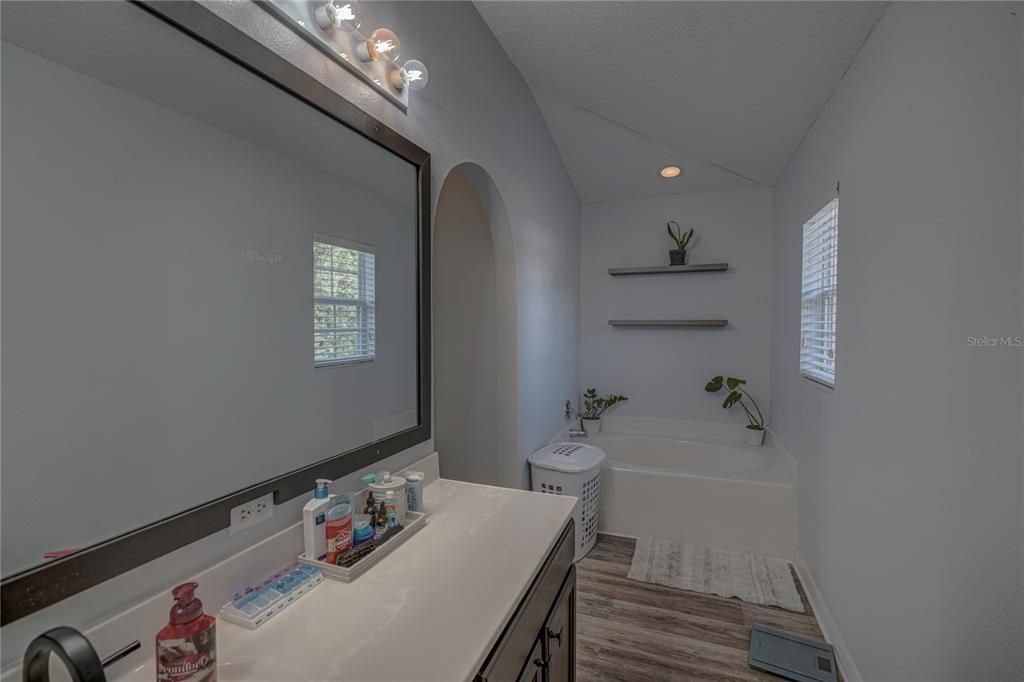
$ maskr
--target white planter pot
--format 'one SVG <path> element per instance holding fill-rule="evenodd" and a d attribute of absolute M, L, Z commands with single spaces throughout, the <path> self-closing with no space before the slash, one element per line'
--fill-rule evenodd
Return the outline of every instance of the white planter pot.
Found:
<path fill-rule="evenodd" d="M 748 426 L 746 429 L 746 443 L 750 446 L 758 447 L 763 445 L 766 431 L 765 429 L 759 429 Z"/>
<path fill-rule="evenodd" d="M 581 419 L 583 429 L 587 434 L 589 436 L 597 434 L 601 431 L 602 422 L 600 418 L 596 419 L 585 419 Z"/>

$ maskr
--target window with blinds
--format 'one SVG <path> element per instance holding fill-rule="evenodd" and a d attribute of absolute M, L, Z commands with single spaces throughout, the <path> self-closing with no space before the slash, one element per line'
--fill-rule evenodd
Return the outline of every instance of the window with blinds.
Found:
<path fill-rule="evenodd" d="M 313 299 L 314 365 L 319 366 L 334 365 L 373 360 L 375 355 L 375 256 L 372 247 L 347 242 L 323 235 L 315 235 L 313 245 Z"/>
<path fill-rule="evenodd" d="M 829 387 L 834 387 L 836 378 L 837 266 L 838 225 L 838 212 L 839 200 L 837 195 L 803 225 L 801 309 L 800 371 L 804 377 Z"/>

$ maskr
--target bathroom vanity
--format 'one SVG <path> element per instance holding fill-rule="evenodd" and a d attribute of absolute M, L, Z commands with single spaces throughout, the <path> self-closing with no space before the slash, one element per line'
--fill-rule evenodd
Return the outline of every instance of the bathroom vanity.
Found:
<path fill-rule="evenodd" d="M 353 583 L 326 581 L 257 631 L 220 622 L 218 634 L 219 679 L 396 680 L 562 681 L 575 679 L 575 572 L 572 561 L 575 532 L 571 517 L 575 499 L 439 479 L 424 489 L 428 525 Z M 131 679 L 153 679 L 149 670 Z"/>
<path fill-rule="evenodd" d="M 574 544 L 574 528 L 571 520 L 546 561 L 529 592 L 520 604 L 513 618 L 492 650 L 476 679 L 480 682 L 492 682 L 498 680 L 520 680 L 524 682 L 564 682 L 575 679 L 575 634 L 576 578 L 573 564 Z"/>
<path fill-rule="evenodd" d="M 381 681 L 414 680 L 499 682 L 523 680 L 561 682 L 575 678 L 575 570 L 572 563 L 575 533 L 571 516 L 576 499 L 435 478 L 424 490 L 428 525 L 351 584 L 326 580 L 255 631 L 217 619 L 218 680 L 284 679 Z M 107 680 L 154 680 L 155 674 L 151 636 L 166 623 L 169 594 L 164 591 L 84 633 L 102 657 L 137 637 L 145 646 L 106 669 Z M 286 565 L 301 549 L 301 523 L 273 536 L 194 577 L 209 614 L 215 614 L 241 576 L 246 580 L 259 578 L 256 567 Z M 415 466 L 436 473 L 435 454 Z M 2 682 L 21 678 L 19 668 L 4 669 Z"/>

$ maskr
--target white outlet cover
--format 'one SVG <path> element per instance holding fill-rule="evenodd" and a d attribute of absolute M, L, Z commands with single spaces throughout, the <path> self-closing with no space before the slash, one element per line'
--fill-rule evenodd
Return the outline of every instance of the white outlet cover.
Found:
<path fill-rule="evenodd" d="M 227 534 L 232 535 L 258 524 L 272 517 L 274 512 L 273 492 L 248 501 L 231 509 L 230 516 L 230 524 Z"/>

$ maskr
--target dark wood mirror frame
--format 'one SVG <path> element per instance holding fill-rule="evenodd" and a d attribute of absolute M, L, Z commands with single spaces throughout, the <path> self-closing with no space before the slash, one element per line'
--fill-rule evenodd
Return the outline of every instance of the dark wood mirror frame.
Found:
<path fill-rule="evenodd" d="M 289 94 L 414 165 L 417 170 L 417 233 L 418 245 L 417 302 L 418 369 L 417 384 L 418 425 L 373 443 L 317 462 L 86 548 L 68 556 L 5 577 L 0 584 L 0 624 L 6 625 L 228 527 L 231 507 L 272 492 L 277 505 L 310 491 L 313 478 L 340 478 L 431 438 L 430 219 L 430 154 L 363 111 L 297 67 L 193 0 L 131 0 L 132 4 L 162 20 Z"/>

